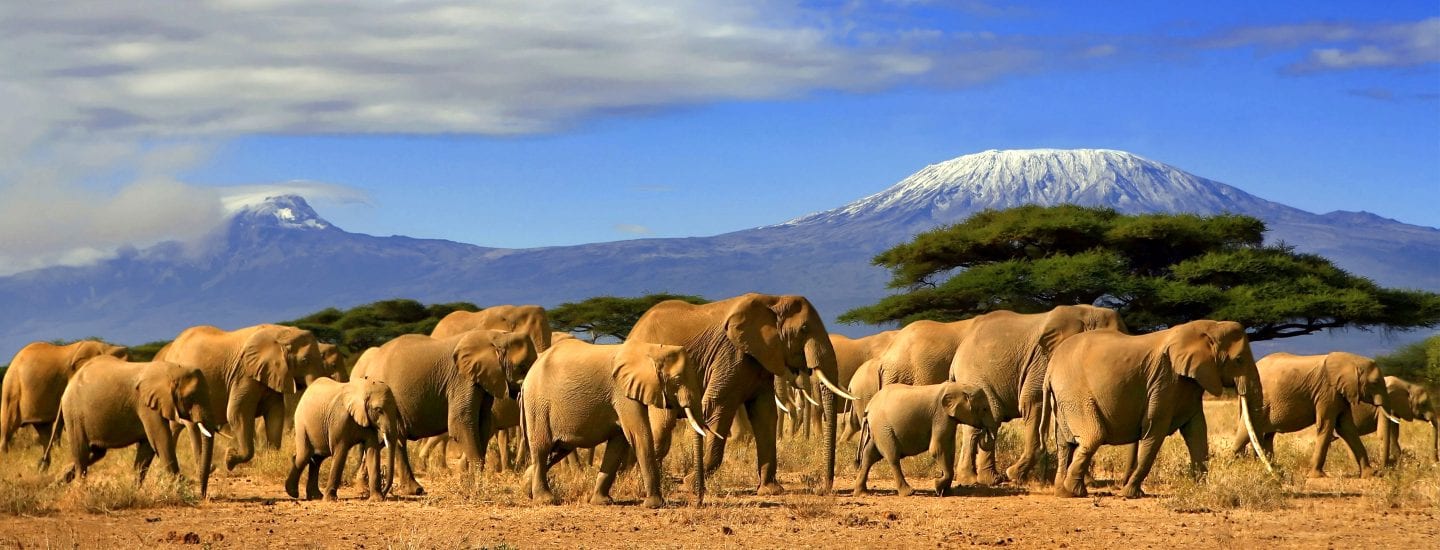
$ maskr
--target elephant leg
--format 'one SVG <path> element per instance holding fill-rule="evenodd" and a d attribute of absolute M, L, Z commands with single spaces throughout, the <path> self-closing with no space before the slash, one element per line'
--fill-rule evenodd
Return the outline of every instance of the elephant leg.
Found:
<path fill-rule="evenodd" d="M 302 474 L 307 467 L 310 461 L 310 457 L 313 452 L 307 444 L 295 449 L 295 453 L 292 458 L 290 471 L 288 472 L 285 483 L 285 488 L 286 494 L 293 498 L 299 498 L 299 480 Z"/>
<path fill-rule="evenodd" d="M 1129 482 L 1134 473 L 1137 464 L 1138 448 L 1139 444 L 1138 442 L 1121 445 L 1122 466 L 1121 473 L 1118 484 L 1122 486 Z M 1093 472 L 1087 471 L 1086 476 L 1086 480 L 1087 484 L 1093 484 L 1095 480 L 1093 476 Z"/>
<path fill-rule="evenodd" d="M 380 467 L 380 457 L 382 449 L 378 441 L 372 439 L 371 441 L 367 441 L 364 445 L 368 450 L 364 466 L 370 475 L 370 479 L 368 487 L 369 491 L 367 496 L 368 500 L 374 502 L 383 501 L 385 497 L 382 490 L 382 477 Z M 339 481 L 337 478 L 336 484 L 338 487 Z"/>
<path fill-rule="evenodd" d="M 328 501 L 337 500 L 337 492 L 342 478 L 351 444 L 343 441 L 331 441 L 334 460 L 323 496 L 323 500 Z M 370 483 L 378 482 L 378 474 L 371 477 Z M 366 453 L 378 460 L 378 452 L 373 452 Z M 318 460 L 316 467 L 318 471 Z"/>
<path fill-rule="evenodd" d="M 976 482 L 982 485 L 996 485 L 1007 481 L 1006 477 L 998 471 L 994 454 L 995 442 L 998 437 L 998 429 L 994 435 L 984 434 L 976 448 L 976 457 L 975 461 L 976 473 Z M 987 430 L 979 430 L 984 432 Z"/>
<path fill-rule="evenodd" d="M 966 485 L 976 484 L 976 469 L 975 458 L 983 431 L 968 425 L 961 425 L 960 430 L 960 444 L 957 471 L 959 482 Z"/>
<path fill-rule="evenodd" d="M 143 440 L 137 443 L 134 458 L 134 465 L 137 475 L 137 485 L 143 483 L 149 468 L 156 454 L 152 446 L 146 441 Z"/>
<path fill-rule="evenodd" d="M 141 443 L 147 443 L 152 448 L 154 455 L 159 457 L 162 467 L 169 473 L 173 475 L 179 474 L 179 470 L 175 447 L 176 442 L 169 423 L 163 419 L 152 417 L 142 417 L 142 424 L 147 438 Z"/>
<path fill-rule="evenodd" d="M 320 474 L 320 467 L 326 458 L 317 454 L 312 454 L 306 461 L 307 476 L 306 495 L 306 500 L 316 500 L 322 498 L 322 493 L 319 486 Z M 335 467 L 343 469 L 337 462 Z"/>
<path fill-rule="evenodd" d="M 593 494 L 590 500 L 591 504 L 602 505 L 614 504 L 610 492 L 621 462 L 629 451 L 629 445 L 622 430 L 612 435 L 607 441 Z"/>
<path fill-rule="evenodd" d="M 1021 411 L 1021 455 L 1005 472 L 1007 478 L 1018 483 L 1023 483 L 1030 474 L 1039 456 L 1041 444 L 1041 406 L 1042 400 L 1037 398 L 1028 403 Z"/>
<path fill-rule="evenodd" d="M 1313 478 L 1325 478 L 1324 467 L 1334 428 L 1334 418 L 1332 416 L 1317 420 L 1315 430 L 1315 442 L 1308 477 Z"/>
<path fill-rule="evenodd" d="M 908 496 L 912 495 L 914 491 L 905 478 L 901 466 L 901 458 L 897 450 L 892 448 L 889 452 L 884 453 L 884 457 L 891 468 L 895 479 L 895 484 L 897 492 L 900 496 Z"/>
<path fill-rule="evenodd" d="M 488 446 L 488 438 L 492 419 L 489 410 L 488 398 L 482 397 L 476 401 L 452 398 L 448 423 L 448 433 L 451 439 L 459 445 L 465 458 L 471 466 L 483 471 L 485 464 L 485 451 Z M 476 414 L 477 410 L 482 412 Z"/>
<path fill-rule="evenodd" d="M 777 463 L 777 434 L 770 428 L 776 424 L 773 420 L 779 412 L 774 400 L 765 395 L 766 398 L 753 398 L 746 405 L 747 413 L 752 421 L 752 427 L 754 431 L 759 483 L 757 489 L 757 495 L 778 495 L 783 493 L 784 489 L 776 479 Z M 706 443 L 708 454 L 711 459 L 707 461 L 707 472 L 713 472 L 718 468 L 723 457 L 725 441 L 707 437 Z M 719 425 L 729 425 L 733 411 L 728 414 L 720 412 Z"/>
<path fill-rule="evenodd" d="M 1337 423 L 1336 430 L 1341 438 L 1348 446 L 1358 467 L 1358 476 L 1362 478 L 1370 477 L 1374 472 L 1369 461 L 1367 450 L 1361 440 L 1358 428 L 1354 423 L 1349 414 L 1342 414 Z M 1381 418 L 1380 422 L 1388 422 L 1388 419 Z"/>
<path fill-rule="evenodd" d="M 876 461 L 883 457 L 872 439 L 861 435 L 861 448 L 858 453 L 860 461 L 857 474 L 855 487 L 852 492 L 852 496 L 861 496 L 868 495 L 870 492 L 867 486 L 868 479 L 871 469 Z"/>
<path fill-rule="evenodd" d="M 1235 457 L 1244 457 L 1250 445 L 1250 442 L 1244 422 L 1239 422 L 1233 436 L 1230 451 Z M 1257 420 L 1256 426 L 1257 432 L 1262 427 Z"/>
<path fill-rule="evenodd" d="M 36 431 L 37 441 L 43 445 L 48 440 L 51 435 L 53 426 L 53 422 L 38 422 L 30 425 Z"/>
<path fill-rule="evenodd" d="M 1067 444 L 1068 449 L 1065 454 L 1072 455 L 1064 458 L 1070 463 L 1068 470 L 1062 470 L 1064 478 L 1055 485 L 1055 496 L 1066 497 L 1082 497 L 1088 494 L 1084 481 L 1084 477 L 1089 470 L 1093 456 L 1100 446 L 1098 438 L 1094 441 L 1082 441 L 1078 444 Z"/>
<path fill-rule="evenodd" d="M 553 449 L 553 444 L 548 438 L 542 439 L 533 434 L 529 434 L 531 441 L 530 449 L 531 459 L 531 464 L 528 471 L 529 490 L 530 495 L 533 500 L 554 505 L 560 504 L 559 500 L 553 493 L 548 482 L 548 473 L 552 465 L 549 456 Z"/>
<path fill-rule="evenodd" d="M 510 446 L 510 429 L 498 430 L 497 437 L 497 442 L 499 457 L 499 471 L 510 471 L 512 468 L 512 460 Z"/>
<path fill-rule="evenodd" d="M 1141 487 L 1154 463 L 1164 439 L 1164 434 L 1157 436 L 1147 437 L 1141 440 L 1138 446 L 1134 471 L 1128 476 L 1121 493 L 1124 498 L 1139 498 L 1144 496 Z"/>
<path fill-rule="evenodd" d="M 632 400 L 623 400 L 615 406 L 624 438 L 635 454 L 647 495 L 644 504 L 647 508 L 659 508 L 664 506 L 664 501 L 660 491 L 659 457 L 655 450 L 655 445 L 648 407 Z M 603 466 L 609 465 L 612 459 L 616 461 L 615 467 L 619 467 L 617 462 L 625 457 L 626 453 L 618 449 L 612 453 L 611 447 L 613 440 L 608 444 Z M 703 480 L 691 479 L 691 487 L 698 489 Z"/>
<path fill-rule="evenodd" d="M 396 451 L 398 462 L 394 476 L 397 480 L 391 492 L 398 495 L 423 495 L 425 491 L 415 478 L 411 464 L 407 445 L 403 445 Z"/>
<path fill-rule="evenodd" d="M 0 453 L 4 453 L 9 451 L 11 441 L 14 435 L 19 428 L 20 419 L 19 402 L 19 391 L 11 392 L 0 399 Z"/>
<path fill-rule="evenodd" d="M 1053 482 L 1058 494 L 1059 488 L 1066 482 L 1068 474 L 1068 470 L 1072 462 L 1073 456 L 1077 446 L 1073 443 L 1068 441 L 1061 441 L 1058 446 L 1056 460 L 1056 470 L 1055 477 Z"/>
<path fill-rule="evenodd" d="M 937 430 L 937 436 L 931 441 L 931 446 L 935 451 L 935 459 L 941 467 L 941 477 L 935 481 L 935 491 L 937 496 L 947 496 L 950 492 L 952 482 L 954 478 L 955 430 L 953 424 L 949 429 Z"/>
<path fill-rule="evenodd" d="M 282 396 L 273 396 L 262 403 L 262 413 L 264 418 L 266 443 L 269 448 L 279 450 L 285 427 L 285 404 Z"/>
<path fill-rule="evenodd" d="M 1191 462 L 1190 471 L 1192 478 L 1197 478 L 1208 471 L 1208 440 L 1207 423 L 1204 414 L 1197 414 L 1180 428 L 1180 433 L 1186 445 Z"/>

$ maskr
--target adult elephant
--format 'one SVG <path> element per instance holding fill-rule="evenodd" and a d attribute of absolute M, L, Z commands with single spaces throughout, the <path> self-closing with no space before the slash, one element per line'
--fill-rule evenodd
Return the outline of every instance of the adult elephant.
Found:
<path fill-rule="evenodd" d="M 810 302 L 802 296 L 756 294 L 752 293 L 698 306 L 674 299 L 656 304 L 638 320 L 625 344 L 661 344 L 683 346 L 689 363 L 699 370 L 705 388 L 701 403 L 705 417 L 703 422 L 727 438 L 735 415 L 744 407 L 754 431 L 759 479 L 757 493 L 765 496 L 784 492 L 776 477 L 776 378 L 793 386 L 801 374 L 812 373 L 831 391 L 822 393 L 824 411 L 826 468 L 822 489 L 828 492 L 833 485 L 835 445 L 835 406 L 833 393 L 849 398 L 835 383 L 838 377 L 835 353 L 821 317 Z M 665 456 L 676 417 L 668 411 L 656 410 L 650 414 L 661 456 Z M 725 441 L 712 433 L 702 438 L 696 433 L 696 447 L 706 449 L 706 471 L 714 471 L 723 461 Z"/>
<path fill-rule="evenodd" d="M 1419 421 L 1429 423 L 1432 428 L 1431 459 L 1440 462 L 1440 397 L 1425 386 L 1413 383 L 1388 375 L 1385 379 L 1387 395 L 1385 410 L 1363 402 L 1353 407 L 1352 411 L 1359 433 L 1363 435 L 1379 430 L 1381 435 L 1381 464 L 1392 467 L 1400 455 L 1400 421 Z"/>
<path fill-rule="evenodd" d="M 1043 404 L 1043 383 L 1051 355 L 1060 343 L 1077 334 L 1097 329 L 1126 330 L 1117 312 L 1111 309 L 1086 305 L 1061 305 L 1045 313 L 1023 314 L 1004 310 L 987 313 L 973 318 L 967 336 L 959 343 L 949 368 L 949 380 L 984 390 L 996 421 L 1002 423 L 1018 418 L 1022 421 L 1020 455 L 1004 474 L 1015 481 L 1024 480 L 1034 466 L 1042 444 L 1040 415 Z M 997 471 L 993 454 L 983 442 L 993 436 L 969 424 L 962 426 L 963 441 L 959 462 L 959 478 L 962 483 L 992 484 L 1004 480 Z"/>
<path fill-rule="evenodd" d="M 108 356 L 124 359 L 128 357 L 127 348 L 93 340 L 84 340 L 65 345 L 58 345 L 42 342 L 31 343 L 23 348 L 14 356 L 0 386 L 0 452 L 8 451 L 13 435 L 23 426 L 32 426 L 42 440 L 48 439 L 59 409 L 62 395 L 68 382 L 80 367 L 95 357 Z"/>
<path fill-rule="evenodd" d="M 839 378 L 838 383 L 843 387 L 849 387 L 853 377 L 863 363 L 880 356 L 894 339 L 899 330 L 890 330 L 858 338 L 851 338 L 843 335 L 831 334 L 830 339 L 835 352 Z"/>
<path fill-rule="evenodd" d="M 954 355 L 971 330 L 974 319 L 945 323 L 925 320 L 917 321 L 906 326 L 895 334 L 891 342 L 878 358 L 877 370 L 881 386 L 898 383 L 916 386 L 942 383 L 948 380 Z"/>
<path fill-rule="evenodd" d="M 1353 410 L 1364 404 L 1383 411 L 1387 400 L 1387 390 L 1383 376 L 1373 360 L 1352 353 L 1332 352 L 1327 354 L 1302 356 L 1285 353 L 1275 353 L 1265 356 L 1257 364 L 1261 384 L 1264 389 L 1264 406 L 1251 417 L 1265 454 L 1273 456 L 1273 440 L 1276 433 L 1296 432 L 1314 426 L 1315 438 L 1308 476 L 1313 478 L 1326 477 L 1323 469 L 1333 434 L 1338 434 L 1352 451 L 1361 477 L 1367 477 L 1373 472 Z M 1245 436 L 1245 425 L 1237 429 L 1233 452 L 1238 455 L 1243 454 L 1250 441 Z"/>
<path fill-rule="evenodd" d="M 319 376 L 323 368 L 319 344 L 310 331 L 286 326 L 262 324 L 227 332 L 212 326 L 195 326 L 182 331 L 176 339 L 158 353 L 154 359 L 200 369 L 208 383 L 208 414 L 220 425 L 228 425 L 233 436 L 232 445 L 225 454 L 226 468 L 230 469 L 253 458 L 256 420 L 259 416 L 265 419 L 266 440 L 272 448 L 278 448 L 285 423 L 285 398 Z M 195 456 L 212 456 L 213 439 L 203 437 L 198 428 L 192 425 L 190 430 Z M 201 481 L 202 493 L 207 489 L 210 466 L 206 463 Z"/>
<path fill-rule="evenodd" d="M 394 394 L 403 420 L 405 439 L 411 441 L 447 434 L 459 444 L 468 460 L 482 467 L 493 421 L 490 411 L 495 398 L 504 395 L 514 396 L 537 355 L 529 337 L 520 333 L 478 329 L 445 338 L 416 335 L 403 335 L 364 353 L 351 372 L 352 379 L 366 378 L 386 383 Z M 423 489 L 415 479 L 406 447 L 402 445 L 394 493 L 404 495 L 423 494 Z"/>
<path fill-rule="evenodd" d="M 321 359 L 321 365 L 317 376 L 331 379 L 343 383 L 348 381 L 348 370 L 345 365 L 345 358 L 338 345 L 321 342 L 318 346 Z M 286 395 L 284 399 L 285 413 L 285 424 L 287 428 L 293 429 L 293 416 L 304 388 L 300 391 Z M 266 438 L 266 443 L 272 448 L 278 448 L 280 442 L 270 440 L 271 431 L 267 429 L 261 432 Z M 306 387 L 316 380 L 316 376 L 305 376 L 304 381 Z M 257 426 L 257 432 L 261 429 Z M 259 421 L 263 423 L 263 418 Z"/>
<path fill-rule="evenodd" d="M 553 334 L 545 311 L 542 307 L 534 305 L 501 305 L 485 308 L 477 312 L 455 311 L 445 316 L 430 333 L 433 338 L 446 338 L 477 329 L 487 329 L 521 333 L 529 336 L 537 353 L 544 353 L 552 344 Z"/>
<path fill-rule="evenodd" d="M 1086 492 L 1083 481 L 1093 455 L 1100 446 L 1139 443 L 1135 465 L 1123 483 L 1122 495 L 1127 498 L 1142 497 L 1141 487 L 1165 438 L 1179 429 L 1189 452 L 1194 473 L 1204 472 L 1208 459 L 1208 444 L 1202 394 L 1221 395 L 1225 386 L 1238 388 L 1243 422 L 1253 444 L 1259 445 L 1251 419 L 1261 414 L 1264 395 L 1244 328 L 1239 323 L 1202 320 L 1135 337 L 1116 330 L 1095 330 L 1073 336 L 1058 345 L 1051 358 L 1044 387 L 1053 400 L 1045 409 L 1055 414 L 1060 451 L 1055 491 L 1058 496 L 1083 496 Z"/>

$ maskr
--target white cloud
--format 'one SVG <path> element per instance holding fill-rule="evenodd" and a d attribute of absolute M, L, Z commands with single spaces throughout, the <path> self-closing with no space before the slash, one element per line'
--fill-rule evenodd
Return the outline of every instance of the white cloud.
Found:
<path fill-rule="evenodd" d="M 1373 68 L 1401 68 L 1440 63 L 1440 16 L 1418 21 L 1380 24 L 1339 22 L 1316 22 L 1299 24 L 1251 27 L 1235 29 L 1202 41 L 1199 46 L 1206 48 L 1258 47 L 1266 51 L 1302 50 L 1304 58 L 1285 67 L 1285 71 L 1293 74 Z"/>
<path fill-rule="evenodd" d="M 624 223 L 614 224 L 613 229 L 619 232 L 636 235 L 647 235 L 652 233 L 651 228 L 641 225 Z"/>

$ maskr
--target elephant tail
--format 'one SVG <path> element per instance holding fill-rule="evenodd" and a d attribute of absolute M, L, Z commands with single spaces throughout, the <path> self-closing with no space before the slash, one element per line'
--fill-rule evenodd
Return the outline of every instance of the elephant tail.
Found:
<path fill-rule="evenodd" d="M 1058 430 L 1054 425 L 1055 421 L 1054 417 L 1057 411 L 1054 393 L 1050 383 L 1050 377 L 1048 368 L 1042 383 L 1042 395 L 1040 420 L 1040 438 L 1042 449 L 1049 440 L 1055 445 L 1055 452 L 1059 452 L 1060 446 Z"/>
<path fill-rule="evenodd" d="M 52 451 L 57 442 L 62 435 L 64 422 L 64 409 L 62 406 L 57 412 L 56 418 L 52 427 L 50 437 L 39 460 L 38 467 L 42 471 L 48 469 L 50 464 Z"/>
<path fill-rule="evenodd" d="M 854 466 L 859 467 L 861 463 L 863 455 L 872 438 L 871 428 L 868 421 L 868 417 L 862 416 L 860 423 L 860 434 L 854 461 Z"/>
<path fill-rule="evenodd" d="M 517 460 L 529 455 L 529 447 L 527 417 L 525 407 L 523 385 L 522 389 L 517 393 L 516 398 L 517 409 L 519 410 L 518 437 L 516 448 Z"/>

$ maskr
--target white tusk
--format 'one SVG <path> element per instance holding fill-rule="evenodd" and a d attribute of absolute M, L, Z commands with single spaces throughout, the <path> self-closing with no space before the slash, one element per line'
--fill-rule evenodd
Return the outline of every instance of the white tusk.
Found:
<path fill-rule="evenodd" d="M 689 424 L 696 433 L 704 437 L 706 434 L 694 417 L 693 414 L 689 408 L 685 408 L 685 414 Z"/>
<path fill-rule="evenodd" d="M 1242 393 L 1240 396 L 1240 404 L 1242 411 L 1242 421 L 1245 425 L 1246 429 L 1251 440 L 1251 445 L 1259 458 L 1268 471 L 1273 473 L 1274 469 L 1264 451 L 1260 446 L 1260 441 L 1254 429 L 1253 422 L 1248 411 L 1248 404 L 1245 397 Z"/>
<path fill-rule="evenodd" d="M 784 405 L 781 401 L 778 396 L 775 396 L 774 399 L 777 406 L 781 411 L 787 414 L 791 412 L 789 408 Z"/>
<path fill-rule="evenodd" d="M 1384 415 L 1390 421 L 1398 425 L 1401 424 L 1401 420 L 1390 413 L 1387 409 L 1383 408 L 1378 408 Z"/>
<path fill-rule="evenodd" d="M 213 438 L 214 434 L 207 429 L 200 421 L 195 423 L 202 435 L 208 438 Z"/>
<path fill-rule="evenodd" d="M 815 406 L 821 406 L 821 404 L 809 395 L 810 394 L 797 386 L 797 389 L 802 396 L 810 403 Z"/>
<path fill-rule="evenodd" d="M 856 401 L 857 398 L 845 391 L 841 389 L 828 379 L 823 372 L 817 369 L 815 372 L 822 383 L 834 393 L 843 398 L 852 401 Z"/>
<path fill-rule="evenodd" d="M 388 439 L 386 435 L 382 433 L 381 438 L 382 448 L 388 447 Z"/>
<path fill-rule="evenodd" d="M 705 426 L 707 432 L 711 435 L 720 440 L 725 440 L 726 438 L 707 426 Z"/>

